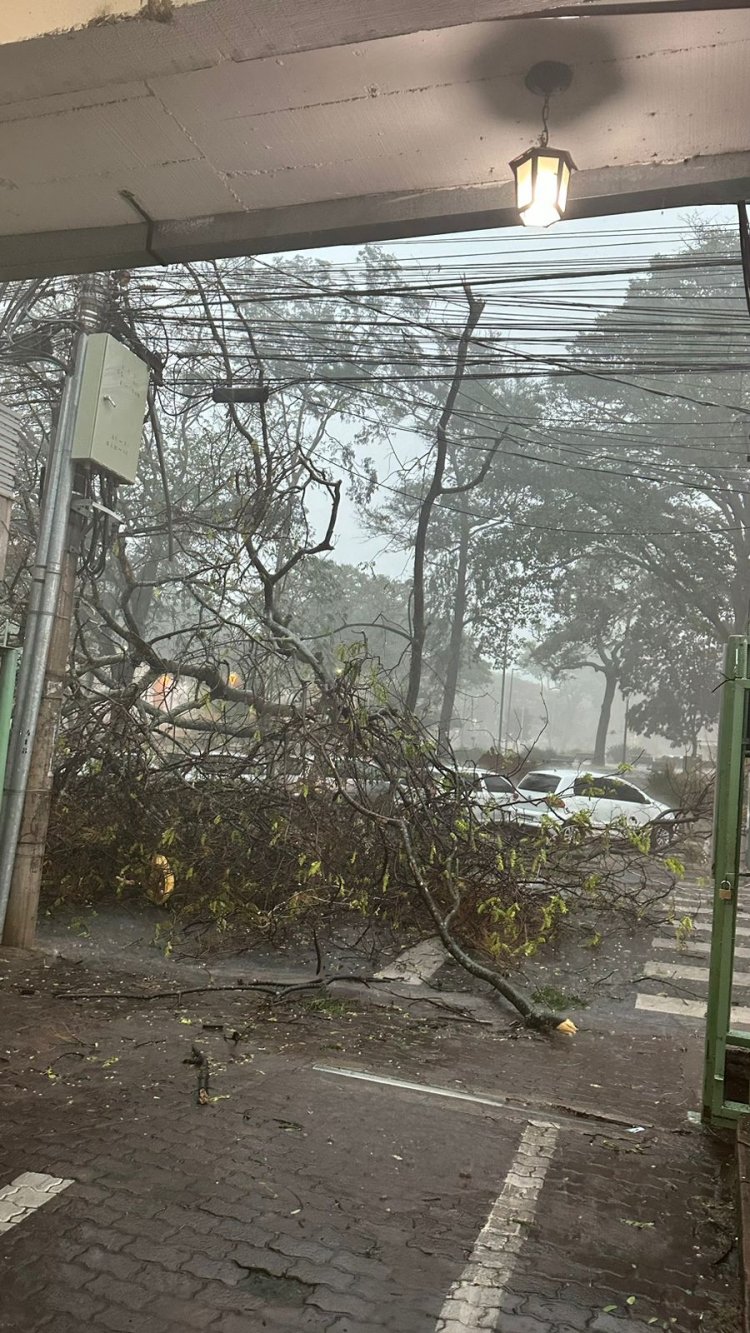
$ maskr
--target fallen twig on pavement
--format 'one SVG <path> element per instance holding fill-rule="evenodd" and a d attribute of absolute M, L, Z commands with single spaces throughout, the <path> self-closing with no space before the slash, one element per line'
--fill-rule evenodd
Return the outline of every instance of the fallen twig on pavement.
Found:
<path fill-rule="evenodd" d="M 309 981 L 289 983 L 265 981 L 238 982 L 231 985 L 192 987 L 151 992 L 101 991 L 53 991 L 54 997 L 75 1000 L 124 999 L 145 1002 L 174 999 L 180 1002 L 186 996 L 210 993 L 225 993 L 254 991 L 267 994 L 277 998 L 285 998 L 289 995 L 311 989 L 321 989 L 337 982 L 357 983 L 366 986 L 373 984 L 388 984 L 389 979 L 361 976 L 353 974 L 337 974 L 330 977 L 313 977 Z"/>
<path fill-rule="evenodd" d="M 184 996 L 208 993 L 223 993 L 237 991 L 259 990 L 274 993 L 276 989 L 271 983 L 259 982 L 237 983 L 225 986 L 213 986 L 182 988 L 175 990 L 154 991 L 150 993 L 118 991 L 84 991 L 78 992 L 54 991 L 54 997 L 75 1000 L 123 999 L 147 1002 L 174 999 L 181 1001 Z"/>
<path fill-rule="evenodd" d="M 185 1058 L 183 1064 L 190 1064 L 197 1067 L 197 1105 L 207 1105 L 209 1101 L 209 1081 L 210 1073 L 208 1057 L 192 1043 L 190 1056 Z"/>

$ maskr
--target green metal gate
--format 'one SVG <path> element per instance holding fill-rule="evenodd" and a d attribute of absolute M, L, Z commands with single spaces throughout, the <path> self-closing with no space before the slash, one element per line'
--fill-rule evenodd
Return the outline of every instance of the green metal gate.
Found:
<path fill-rule="evenodd" d="M 750 879 L 750 873 L 742 868 L 743 816 L 748 748 L 750 641 L 745 636 L 732 636 L 728 642 L 720 712 L 713 836 L 713 905 L 702 1117 L 704 1122 L 714 1127 L 731 1127 L 740 1116 L 750 1113 L 750 1033 L 732 1029 L 732 997 L 737 909 L 742 888 Z"/>

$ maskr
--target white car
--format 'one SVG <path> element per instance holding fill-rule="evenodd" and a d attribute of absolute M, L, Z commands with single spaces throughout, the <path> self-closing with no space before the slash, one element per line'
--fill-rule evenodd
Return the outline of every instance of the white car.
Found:
<path fill-rule="evenodd" d="M 500 817 L 500 808 L 515 804 L 519 798 L 519 793 L 509 777 L 489 770 L 465 766 L 455 769 L 455 776 L 459 792 L 471 801 L 477 813 L 488 818 Z M 453 775 L 448 773 L 443 781 L 450 781 Z"/>
<path fill-rule="evenodd" d="M 601 829 L 622 821 L 635 828 L 653 826 L 653 845 L 665 844 L 673 837 L 675 813 L 621 776 L 562 768 L 535 770 L 525 775 L 518 784 L 518 798 L 509 812 L 515 822 L 532 826 L 539 825 L 544 817 L 555 817 L 564 822 L 583 812 L 588 814 L 591 827 Z"/>

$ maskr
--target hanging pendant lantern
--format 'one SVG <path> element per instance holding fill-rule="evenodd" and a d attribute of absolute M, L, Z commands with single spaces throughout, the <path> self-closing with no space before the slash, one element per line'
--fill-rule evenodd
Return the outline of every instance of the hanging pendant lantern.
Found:
<path fill-rule="evenodd" d="M 515 180 L 517 206 L 522 223 L 528 226 L 547 227 L 560 220 L 565 215 L 571 171 L 575 169 L 575 165 L 568 151 L 548 147 L 535 146 L 511 162 Z"/>
<path fill-rule="evenodd" d="M 527 74 L 525 82 L 528 89 L 544 98 L 542 117 L 543 127 L 539 142 L 510 163 L 514 175 L 516 203 L 523 225 L 545 228 L 562 219 L 566 210 L 571 173 L 576 168 L 569 151 L 549 147 L 548 139 L 549 100 L 552 94 L 563 91 L 571 84 L 572 72 L 569 67 L 555 62 L 541 62 Z"/>

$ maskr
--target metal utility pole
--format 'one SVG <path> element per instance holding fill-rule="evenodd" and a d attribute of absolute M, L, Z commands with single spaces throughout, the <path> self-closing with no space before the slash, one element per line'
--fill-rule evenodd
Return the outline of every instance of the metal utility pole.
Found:
<path fill-rule="evenodd" d="M 623 694 L 624 706 L 624 723 L 622 749 L 622 763 L 624 766 L 627 762 L 627 752 L 629 724 L 629 695 Z"/>
<path fill-rule="evenodd" d="M 501 683 L 498 734 L 498 750 L 502 755 L 503 751 L 503 737 L 505 713 L 506 681 L 508 661 L 508 649 L 509 633 L 507 630 L 504 637 L 503 659 Z"/>
<path fill-rule="evenodd" d="M 37 547 L 24 635 L 23 653 L 16 691 L 17 702 L 9 749 L 7 775 L 0 827 L 0 925 L 4 945 L 29 948 L 34 943 L 42 864 L 51 800 L 53 755 L 67 663 L 74 592 L 76 557 L 71 547 L 71 506 L 74 492 L 75 468 L 72 451 L 82 380 L 86 340 L 100 322 L 103 278 L 96 274 L 83 280 L 78 311 L 79 330 L 71 370 L 66 378 L 58 421 L 48 461 Z"/>

